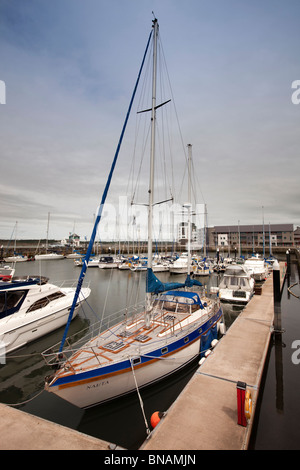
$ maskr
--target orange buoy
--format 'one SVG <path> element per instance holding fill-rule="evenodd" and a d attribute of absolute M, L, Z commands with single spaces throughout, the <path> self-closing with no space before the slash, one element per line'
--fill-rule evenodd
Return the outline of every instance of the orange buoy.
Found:
<path fill-rule="evenodd" d="M 157 411 L 153 413 L 150 419 L 150 422 L 153 429 L 157 426 L 161 419 L 164 413 Z"/>

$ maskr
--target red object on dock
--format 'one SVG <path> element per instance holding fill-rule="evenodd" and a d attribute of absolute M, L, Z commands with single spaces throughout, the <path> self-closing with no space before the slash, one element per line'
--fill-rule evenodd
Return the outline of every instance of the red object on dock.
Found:
<path fill-rule="evenodd" d="M 247 420 L 245 414 L 245 401 L 246 383 L 242 382 L 237 382 L 237 402 L 238 420 L 238 424 L 242 426 L 247 426 Z"/>

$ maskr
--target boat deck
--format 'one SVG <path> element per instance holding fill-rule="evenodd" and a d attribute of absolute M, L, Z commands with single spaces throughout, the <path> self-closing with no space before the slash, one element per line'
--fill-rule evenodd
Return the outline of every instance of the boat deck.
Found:
<path fill-rule="evenodd" d="M 212 303 L 210 299 L 206 298 L 202 301 L 207 305 L 201 310 L 197 309 L 192 315 L 182 305 L 182 311 L 169 309 L 154 309 L 152 313 L 152 317 L 149 328 L 145 324 L 145 313 L 142 312 L 134 318 L 126 322 L 121 322 L 97 335 L 76 352 L 74 352 L 61 369 L 56 373 L 56 377 L 60 378 L 90 370 L 98 366 L 102 367 L 137 355 L 146 354 L 156 349 L 164 346 L 169 338 L 174 335 L 180 336 L 183 326 L 186 334 L 198 324 L 200 326 L 216 313 L 217 309 L 212 307 Z"/>

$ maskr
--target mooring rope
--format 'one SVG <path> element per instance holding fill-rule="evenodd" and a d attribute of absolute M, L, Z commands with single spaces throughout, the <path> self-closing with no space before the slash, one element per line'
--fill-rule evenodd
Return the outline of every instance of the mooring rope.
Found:
<path fill-rule="evenodd" d="M 291 288 L 297 285 L 298 284 L 299 286 L 299 282 L 297 282 L 292 285 L 288 287 L 288 292 L 295 297 L 299 299 L 300 297 L 300 296 L 297 295 L 292 292 Z"/>
<path fill-rule="evenodd" d="M 149 427 L 144 410 L 144 407 L 142 399 L 139 391 L 138 386 L 136 379 L 136 378 L 132 361 L 132 358 L 130 358 L 130 361 L 133 374 L 134 379 L 137 392 L 139 399 L 142 412 L 146 427 L 146 431 L 148 435 L 150 434 L 150 430 Z"/>
<path fill-rule="evenodd" d="M 33 397 L 25 401 L 20 403 L 16 403 L 12 404 L 4 403 L 3 404 L 7 406 L 20 406 L 29 402 L 38 397 L 44 390 L 43 388 L 40 392 L 39 392 Z"/>

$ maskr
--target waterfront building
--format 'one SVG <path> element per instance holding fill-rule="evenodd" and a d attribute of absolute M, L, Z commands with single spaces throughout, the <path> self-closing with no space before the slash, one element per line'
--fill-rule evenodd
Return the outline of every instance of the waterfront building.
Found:
<path fill-rule="evenodd" d="M 248 248 L 253 250 L 264 247 L 269 250 L 269 247 L 285 246 L 287 247 L 294 246 L 295 242 L 294 232 L 294 228 L 293 224 L 264 224 L 259 225 L 237 225 L 231 226 L 227 225 L 223 226 L 216 226 L 209 228 L 209 243 L 210 247 L 220 248 L 237 249 L 239 246 Z"/>

